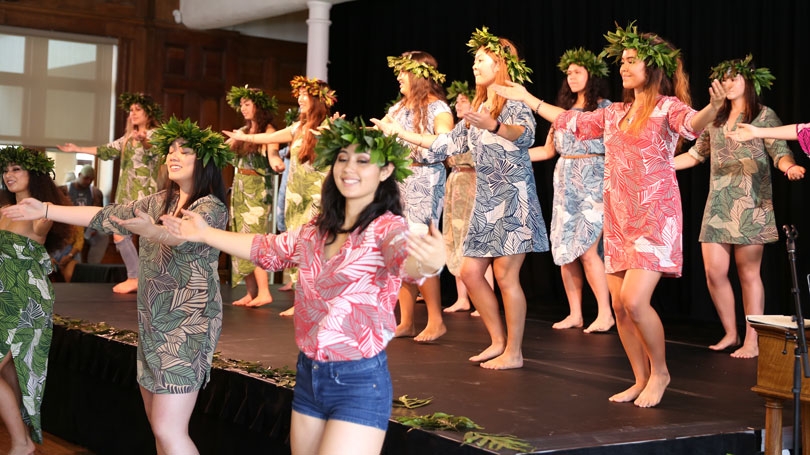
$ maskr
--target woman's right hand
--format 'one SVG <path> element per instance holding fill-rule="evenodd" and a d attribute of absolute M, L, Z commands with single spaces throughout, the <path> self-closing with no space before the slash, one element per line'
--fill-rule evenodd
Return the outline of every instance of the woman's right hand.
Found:
<path fill-rule="evenodd" d="M 731 131 L 727 131 L 724 135 L 735 140 L 739 142 L 749 141 L 757 137 L 757 133 L 759 130 L 759 128 L 750 124 L 742 123 L 738 123 L 735 129 Z"/>
<path fill-rule="evenodd" d="M 72 143 L 66 143 L 62 145 L 57 145 L 58 149 L 63 152 L 76 153 L 80 151 L 79 147 L 76 144 Z"/>
<path fill-rule="evenodd" d="M 160 219 L 166 228 L 172 235 L 185 241 L 198 242 L 204 242 L 204 235 L 209 226 L 199 214 L 184 209 L 180 211 L 184 215 L 180 218 L 170 215 L 162 215 Z"/>
<path fill-rule="evenodd" d="M 269 156 L 269 164 L 272 170 L 277 173 L 281 173 L 285 170 L 285 166 L 284 162 L 280 157 L 276 156 Z"/>
<path fill-rule="evenodd" d="M 493 84 L 491 87 L 496 94 L 510 100 L 525 102 L 530 95 L 524 86 L 510 81 L 504 81 L 505 85 Z"/>
<path fill-rule="evenodd" d="M 235 140 L 246 142 L 248 142 L 247 139 L 247 135 L 241 130 L 232 130 L 234 131 L 223 130 L 222 133 L 226 136 Z"/>
<path fill-rule="evenodd" d="M 381 120 L 374 118 L 369 120 L 381 131 L 387 136 L 395 134 L 398 134 L 404 130 L 401 125 L 388 115 L 387 115 Z"/>
<path fill-rule="evenodd" d="M 4 218 L 8 218 L 15 221 L 32 220 L 36 220 L 45 218 L 47 211 L 44 203 L 34 198 L 26 198 L 16 204 L 7 206 L 0 210 L 0 212 Z"/>

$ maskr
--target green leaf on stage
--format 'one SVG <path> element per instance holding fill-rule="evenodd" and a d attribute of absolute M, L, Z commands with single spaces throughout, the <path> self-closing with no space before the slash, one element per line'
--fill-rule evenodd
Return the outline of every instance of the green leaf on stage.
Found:
<path fill-rule="evenodd" d="M 396 417 L 397 422 L 410 427 L 428 430 L 465 431 L 482 428 L 470 419 L 462 416 L 456 416 L 440 412 L 437 412 L 429 415 L 417 416 L 409 416 Z"/>
<path fill-rule="evenodd" d="M 518 438 L 512 435 L 505 435 L 476 432 L 471 431 L 464 434 L 464 442 L 468 444 L 472 444 L 480 447 L 484 447 L 491 450 L 499 451 L 503 449 L 507 449 L 522 452 L 530 452 L 534 451 L 533 446 L 526 441 Z"/>
<path fill-rule="evenodd" d="M 425 406 L 432 402 L 432 397 L 424 399 L 416 398 L 411 398 L 407 394 L 393 400 L 393 407 L 402 408 L 413 409 Z"/>

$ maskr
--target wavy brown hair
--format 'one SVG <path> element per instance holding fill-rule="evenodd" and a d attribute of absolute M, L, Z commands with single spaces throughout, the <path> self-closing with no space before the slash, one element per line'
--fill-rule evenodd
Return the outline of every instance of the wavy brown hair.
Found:
<path fill-rule="evenodd" d="M 598 102 L 602 99 L 609 99 L 609 90 L 607 80 L 603 78 L 594 76 L 588 73 L 588 79 L 586 85 L 583 90 L 585 99 L 584 111 L 592 111 L 598 109 Z M 568 84 L 567 77 L 563 79 L 556 101 L 556 105 L 566 110 L 571 109 L 577 102 L 578 94 L 573 92 Z"/>
<path fill-rule="evenodd" d="M 273 114 L 262 109 L 254 102 L 254 118 L 250 120 L 245 119 L 245 124 L 242 129 L 247 134 L 255 134 L 275 131 L 275 128 L 272 128 Z M 234 141 L 230 146 L 236 155 L 242 157 L 259 152 L 264 144 L 259 144 L 242 141 Z M 269 125 L 272 129 L 268 129 Z"/>
<path fill-rule="evenodd" d="M 408 95 L 404 95 L 397 110 L 398 111 L 404 108 L 411 110 L 414 114 L 414 126 L 415 132 L 420 133 L 427 131 L 431 127 L 427 123 L 427 107 L 433 100 L 437 99 L 446 102 L 446 98 L 444 88 L 432 79 L 418 77 L 408 71 L 407 75 L 410 89 Z M 410 56 L 413 61 L 427 64 L 437 69 L 438 64 L 435 58 L 429 53 L 422 51 L 409 51 L 403 53 L 402 56 Z"/>
<path fill-rule="evenodd" d="M 299 125 L 293 138 L 294 142 L 298 137 L 303 137 L 298 156 L 300 164 L 314 161 L 315 155 L 315 145 L 317 142 L 317 138 L 311 131 L 316 130 L 331 113 L 330 109 L 321 100 L 318 96 L 312 96 L 304 87 L 303 89 L 310 102 L 308 112 L 301 112 L 299 116 Z M 317 83 L 323 88 L 328 89 L 328 84 L 322 80 Z"/>

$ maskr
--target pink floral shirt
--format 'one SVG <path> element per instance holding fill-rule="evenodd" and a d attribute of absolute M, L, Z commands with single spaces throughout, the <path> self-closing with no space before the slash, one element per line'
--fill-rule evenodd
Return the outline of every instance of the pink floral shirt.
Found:
<path fill-rule="evenodd" d="M 351 232 L 338 253 L 324 262 L 324 240 L 312 222 L 293 230 L 277 235 L 257 235 L 253 240 L 250 259 L 265 270 L 277 270 L 298 266 L 299 276 L 295 292 L 295 336 L 298 347 L 308 358 L 318 361 L 342 361 L 373 357 L 383 351 L 393 337 L 396 325 L 394 311 L 402 280 L 415 281 L 405 272 L 407 223 L 404 218 L 388 212 L 374 220 L 362 233 Z"/>
<path fill-rule="evenodd" d="M 806 123 L 804 124 L 797 124 L 797 138 L 800 144 L 803 151 L 810 157 L 810 123 Z"/>

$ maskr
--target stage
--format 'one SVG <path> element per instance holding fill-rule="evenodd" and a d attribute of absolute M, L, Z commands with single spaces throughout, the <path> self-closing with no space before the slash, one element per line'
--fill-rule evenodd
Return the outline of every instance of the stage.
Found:
<path fill-rule="evenodd" d="M 667 353 L 672 382 L 660 405 L 649 410 L 607 401 L 609 396 L 632 385 L 632 375 L 615 330 L 604 334 L 585 334 L 580 330 L 551 330 L 552 317 L 527 319 L 524 343 L 525 368 L 507 371 L 487 371 L 466 360 L 488 345 L 488 337 L 481 321 L 466 313 L 446 314 L 447 334 L 435 343 L 420 344 L 408 339 L 394 339 L 387 348 L 395 395 L 434 399 L 430 405 L 412 410 L 394 408 L 394 416 L 430 414 L 436 412 L 468 417 L 483 427 L 482 432 L 513 435 L 528 442 L 536 453 L 595 454 L 759 454 L 765 418 L 764 400 L 749 389 L 756 383 L 756 360 L 738 360 L 704 347 L 719 338 L 719 327 L 693 327 L 688 324 L 667 325 Z M 135 346 L 73 329 L 55 327 L 43 413 L 44 430 L 100 454 L 153 453 L 153 442 L 135 380 Z M 191 434 L 203 454 L 288 453 L 287 439 L 292 390 L 242 371 L 214 369 L 209 385 L 200 393 L 191 426 Z M 274 304 L 254 309 L 224 305 L 223 332 L 217 348 L 223 358 L 259 362 L 266 367 L 294 369 L 297 354 L 291 319 L 277 316 L 292 302 L 292 294 L 273 287 Z M 106 323 L 115 328 L 137 331 L 135 295 L 115 295 L 107 283 L 56 283 L 55 313 L 64 317 Z M 463 433 L 413 430 L 391 420 L 384 450 L 385 454 L 468 454 L 493 452 L 462 443 Z M 240 298 L 245 288 L 222 289 L 225 303 Z M 425 307 L 417 304 L 417 320 L 424 325 Z M 791 422 L 790 403 L 786 403 L 785 424 Z"/>

